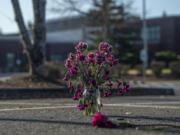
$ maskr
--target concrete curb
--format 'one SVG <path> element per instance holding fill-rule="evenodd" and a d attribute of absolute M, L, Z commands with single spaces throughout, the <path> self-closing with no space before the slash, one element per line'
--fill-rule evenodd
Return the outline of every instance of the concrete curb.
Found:
<path fill-rule="evenodd" d="M 5 99 L 32 99 L 49 98 L 69 98 L 73 96 L 74 95 L 70 94 L 68 89 L 66 88 L 0 88 L 0 100 Z M 175 94 L 174 90 L 170 88 L 141 88 L 135 87 L 137 88 L 132 88 L 132 91 L 124 95 L 125 96 L 163 96 L 161 95 L 168 96 L 174 96 Z"/>
<path fill-rule="evenodd" d="M 147 88 L 141 87 L 134 87 L 136 88 L 132 88 L 132 91 L 124 95 L 129 96 L 175 96 L 175 92 L 173 88 L 163 88 L 151 87 L 149 88 L 145 87 Z"/>

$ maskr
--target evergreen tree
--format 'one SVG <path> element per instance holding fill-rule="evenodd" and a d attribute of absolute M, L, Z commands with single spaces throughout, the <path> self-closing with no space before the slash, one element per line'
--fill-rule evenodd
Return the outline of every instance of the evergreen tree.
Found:
<path fill-rule="evenodd" d="M 140 36 L 140 29 L 133 26 L 133 21 L 141 20 L 138 16 L 134 15 L 128 11 L 128 9 L 131 4 L 116 3 L 118 2 L 114 0 L 94 0 L 94 7 L 91 11 L 90 9 L 88 17 L 90 20 L 90 25 L 103 28 L 102 29 L 102 31 L 100 31 L 94 32 L 96 39 L 98 42 L 104 40 L 111 42 L 111 44 L 113 44 L 116 49 L 115 50 L 116 57 L 118 57 L 121 63 L 128 64 L 132 65 L 133 66 L 139 62 L 139 56 L 138 52 L 134 47 L 133 45 L 140 39 L 139 34 Z"/>

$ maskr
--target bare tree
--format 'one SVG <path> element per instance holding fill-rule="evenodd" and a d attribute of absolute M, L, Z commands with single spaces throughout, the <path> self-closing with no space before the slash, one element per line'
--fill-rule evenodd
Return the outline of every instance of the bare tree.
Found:
<path fill-rule="evenodd" d="M 28 60 L 29 67 L 29 71 L 30 75 L 38 74 L 37 73 L 37 69 L 39 66 L 40 65 L 44 63 L 45 59 L 45 47 L 46 39 L 45 14 L 46 0 L 32 0 L 33 4 L 34 18 L 34 25 L 33 36 L 33 40 L 31 40 L 31 38 L 25 24 L 20 6 L 19 0 L 11 0 L 12 5 L 14 10 L 15 18 L 16 21 L 22 38 L 23 44 L 23 48 Z"/>
<path fill-rule="evenodd" d="M 63 14 L 68 15 L 74 13 L 78 13 L 82 15 L 87 15 L 87 12 L 82 9 L 82 7 L 90 1 L 92 0 L 85 0 L 87 1 L 81 0 L 52 0 L 54 4 L 54 6 L 49 10 L 55 13 L 57 13 L 63 15 Z"/>

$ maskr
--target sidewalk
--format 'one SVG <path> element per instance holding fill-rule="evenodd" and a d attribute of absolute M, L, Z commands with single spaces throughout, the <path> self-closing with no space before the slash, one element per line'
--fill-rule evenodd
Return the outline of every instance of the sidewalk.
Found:
<path fill-rule="evenodd" d="M 175 93 L 176 96 L 180 96 L 180 80 L 172 81 L 163 81 L 159 80 L 161 81 L 148 81 L 144 83 L 143 83 L 140 81 L 135 82 L 131 81 L 130 84 L 133 88 L 162 88 L 162 89 L 164 88 L 169 89 L 173 89 Z"/>
<path fill-rule="evenodd" d="M 0 73 L 0 81 L 5 81 L 14 77 L 19 76 L 25 76 L 29 73 Z"/>

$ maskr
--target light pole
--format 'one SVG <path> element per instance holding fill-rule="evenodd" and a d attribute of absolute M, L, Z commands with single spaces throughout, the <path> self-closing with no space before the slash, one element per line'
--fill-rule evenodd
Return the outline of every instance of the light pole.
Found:
<path fill-rule="evenodd" d="M 146 78 L 146 69 L 148 66 L 148 44 L 147 35 L 148 37 L 147 33 L 147 29 L 146 14 L 146 0 L 143 0 L 142 4 L 143 8 L 143 49 L 141 53 L 142 53 L 143 57 L 143 79 L 145 82 Z"/>

